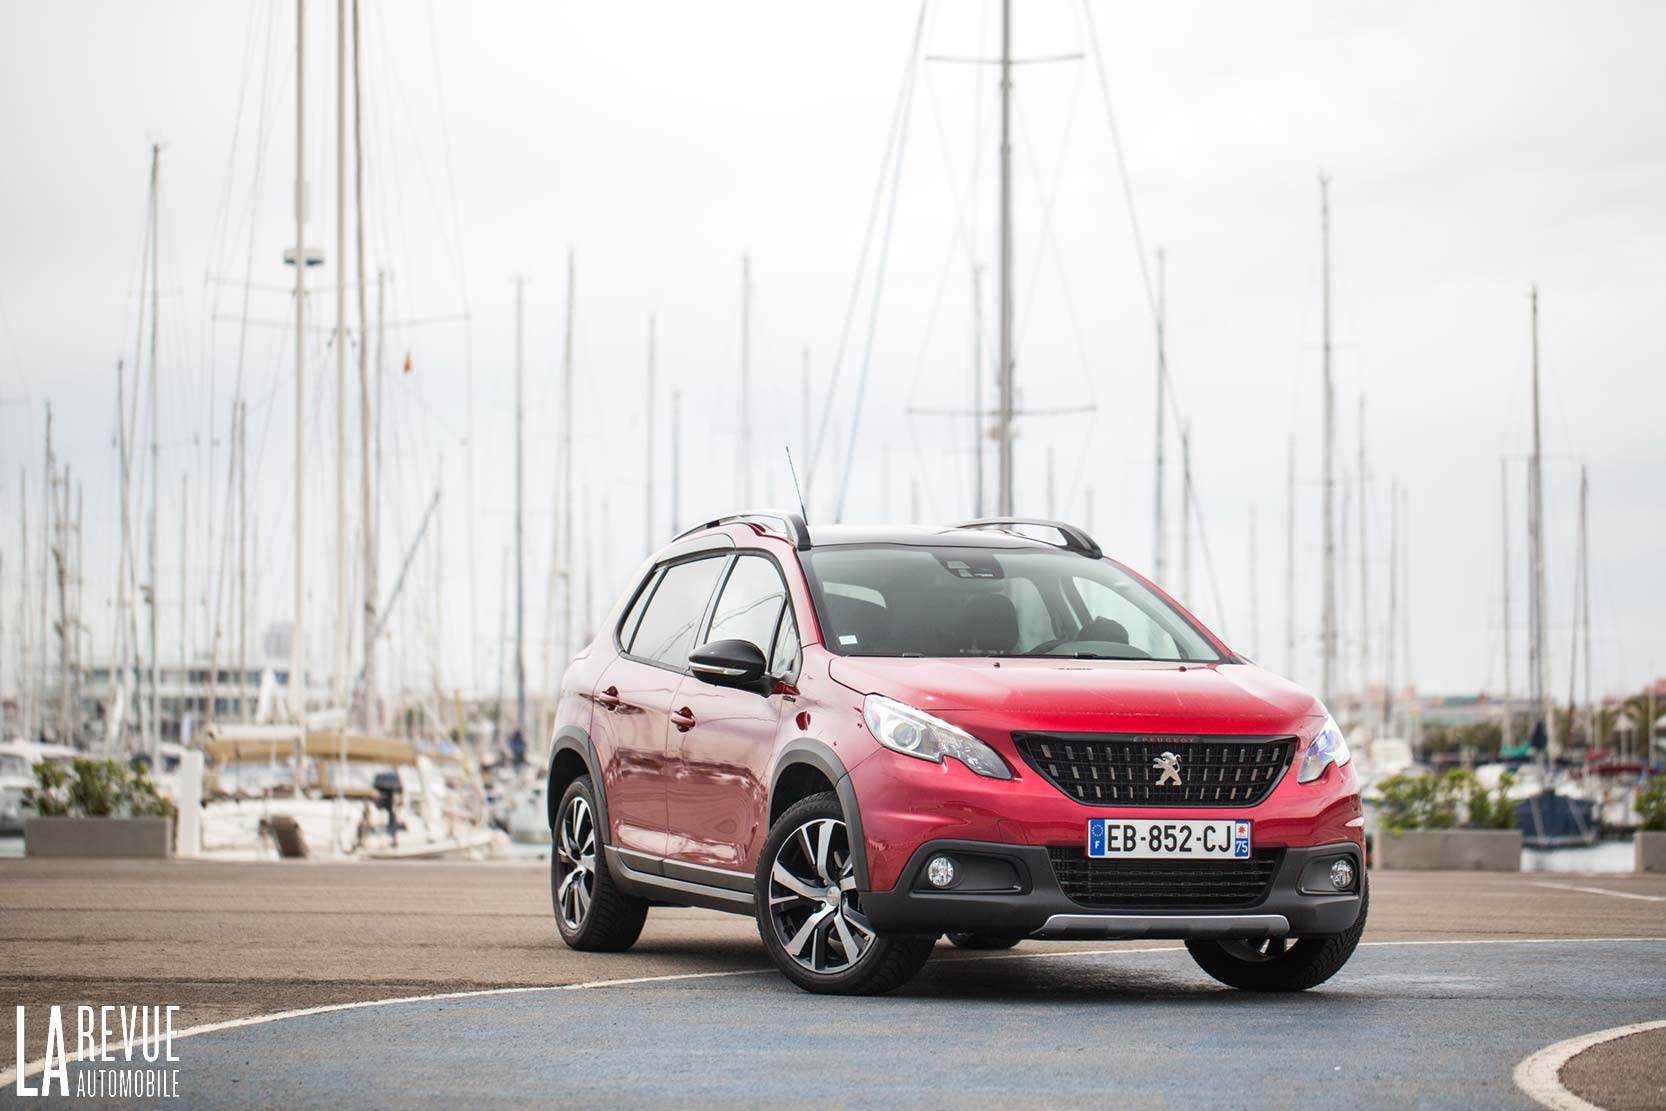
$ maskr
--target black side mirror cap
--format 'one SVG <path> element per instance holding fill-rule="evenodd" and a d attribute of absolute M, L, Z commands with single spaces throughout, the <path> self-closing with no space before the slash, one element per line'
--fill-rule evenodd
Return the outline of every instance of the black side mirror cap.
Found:
<path fill-rule="evenodd" d="M 691 652 L 688 658 L 689 666 L 695 677 L 714 685 L 743 689 L 758 689 L 764 680 L 768 662 L 761 649 L 749 641 L 736 639 L 726 639 L 709 642 Z"/>

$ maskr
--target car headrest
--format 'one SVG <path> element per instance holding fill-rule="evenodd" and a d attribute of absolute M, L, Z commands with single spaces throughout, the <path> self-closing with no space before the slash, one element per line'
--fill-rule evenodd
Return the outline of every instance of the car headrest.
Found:
<path fill-rule="evenodd" d="M 1019 623 L 1016 608 L 1010 599 L 1000 593 L 977 596 L 965 609 L 962 629 L 966 644 L 973 649 L 1008 653 L 1015 647 L 1019 634 Z"/>
<path fill-rule="evenodd" d="M 1076 639 L 1086 641 L 1096 641 L 1129 644 L 1130 640 L 1127 630 L 1120 622 L 1104 617 L 1094 617 L 1084 625 Z"/>
<path fill-rule="evenodd" d="M 886 607 L 864 600 L 836 594 L 828 594 L 826 600 L 831 622 L 838 632 L 840 648 L 853 648 L 865 651 L 884 651 L 888 646 L 891 627 L 891 617 Z"/>

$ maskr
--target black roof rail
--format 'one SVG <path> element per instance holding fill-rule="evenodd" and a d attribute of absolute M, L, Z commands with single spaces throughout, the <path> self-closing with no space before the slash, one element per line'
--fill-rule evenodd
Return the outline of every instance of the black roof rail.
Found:
<path fill-rule="evenodd" d="M 796 512 L 771 510 L 725 515 L 694 526 L 678 534 L 673 540 L 680 540 L 699 532 L 729 524 L 742 523 L 757 525 L 765 528 L 791 540 L 797 550 L 809 550 L 812 545 L 808 527 L 803 517 Z"/>
<path fill-rule="evenodd" d="M 1063 540 L 1064 549 L 1095 559 L 1103 559 L 1103 552 L 1097 542 L 1083 530 L 1066 522 L 1040 518 L 1012 517 L 991 517 L 962 522 L 952 527 L 963 529 L 993 529 L 1011 531 L 1011 526 L 1030 526 L 1048 528 L 1058 531 Z"/>

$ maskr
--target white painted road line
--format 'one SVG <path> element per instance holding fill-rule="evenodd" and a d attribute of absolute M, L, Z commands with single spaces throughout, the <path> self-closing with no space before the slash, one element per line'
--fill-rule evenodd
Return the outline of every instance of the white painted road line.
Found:
<path fill-rule="evenodd" d="M 1666 902 L 1666 896 L 1661 896 L 1619 891 L 1603 888 L 1546 881 L 1533 883 L 1531 886 L 1592 894 L 1597 894 L 1649 902 Z"/>
<path fill-rule="evenodd" d="M 680 974 L 601 980 L 558 985 L 538 985 L 462 991 L 380 999 L 319 1006 L 253 1016 L 194 1026 L 173 1034 L 172 1041 L 216 1032 L 323 1014 L 377 1008 L 405 1004 L 524 994 L 582 990 L 717 978 L 763 975 L 777 971 L 771 968 Z M 27 1078 L 45 1070 L 46 1058 L 29 1062 L 22 1070 L 21 1077 Z M 16 1067 L 0 1071 L 0 1090 L 11 1084 L 20 1076 Z M 83 1051 L 78 1050 L 66 1059 L 73 1063 L 83 1061 Z"/>
<path fill-rule="evenodd" d="M 1536 1052 L 1522 1061 L 1514 1071 L 1513 1078 L 1517 1087 L 1540 1104 L 1555 1111 L 1604 1111 L 1565 1088 L 1560 1081 L 1560 1071 L 1574 1056 L 1595 1045 L 1640 1032 L 1666 1027 L 1666 1019 L 1607 1029 L 1558 1042 Z"/>

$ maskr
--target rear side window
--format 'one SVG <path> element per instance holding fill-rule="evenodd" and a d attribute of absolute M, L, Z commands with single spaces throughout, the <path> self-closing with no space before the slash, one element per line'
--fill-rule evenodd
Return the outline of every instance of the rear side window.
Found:
<path fill-rule="evenodd" d="M 748 641 L 767 654 L 772 650 L 779 618 L 786 599 L 786 589 L 780 574 L 773 563 L 765 557 L 743 555 L 738 558 L 720 594 L 714 613 L 708 640 L 738 639 Z"/>
<path fill-rule="evenodd" d="M 686 669 L 688 655 L 694 646 L 694 639 L 726 557 L 716 556 L 672 565 L 666 569 L 647 604 L 629 650 L 632 655 L 654 661 L 679 670 Z"/>
<path fill-rule="evenodd" d="M 630 651 L 633 639 L 647 603 L 654 591 L 654 585 L 659 573 L 657 567 L 649 576 L 647 582 L 639 592 L 619 627 L 619 643 L 626 652 Z"/>

